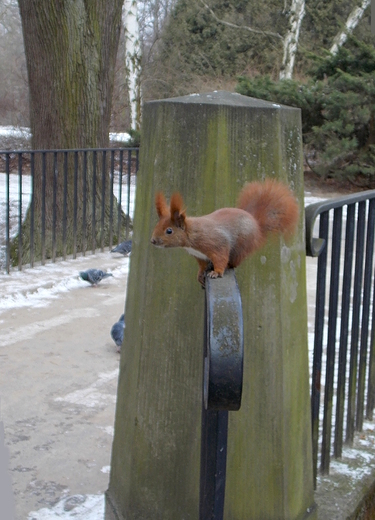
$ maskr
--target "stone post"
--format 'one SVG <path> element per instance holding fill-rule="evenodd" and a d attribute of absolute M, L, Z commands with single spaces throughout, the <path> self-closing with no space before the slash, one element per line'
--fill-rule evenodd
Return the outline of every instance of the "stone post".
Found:
<path fill-rule="evenodd" d="M 297 236 L 287 243 L 278 238 L 270 241 L 263 250 L 243 262 L 236 272 L 242 297 L 245 341 L 244 384 L 241 410 L 229 413 L 228 454 L 224 520 L 295 520 L 315 518 L 313 494 L 307 336 L 301 120 L 299 110 L 227 92 L 213 92 L 147 103 L 144 108 L 133 242 L 126 303 L 126 330 L 121 355 L 116 416 L 109 488 L 106 495 L 106 520 L 198 520 L 204 294 L 196 279 L 198 263 L 183 250 L 158 250 L 150 244 L 151 232 L 157 221 L 154 199 L 156 191 L 163 190 L 167 198 L 176 190 L 183 195 L 188 215 L 198 216 L 222 207 L 235 205 L 238 193 L 246 181 L 271 177 L 285 182 L 294 190 L 302 208 Z"/>

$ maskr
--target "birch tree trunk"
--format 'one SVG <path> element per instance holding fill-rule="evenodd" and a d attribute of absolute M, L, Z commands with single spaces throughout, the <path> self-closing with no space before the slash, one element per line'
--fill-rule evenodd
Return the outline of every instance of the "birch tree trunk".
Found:
<path fill-rule="evenodd" d="M 298 46 L 298 42 L 301 24 L 305 13 L 305 0 L 292 0 L 290 19 L 290 28 L 285 37 L 283 46 L 284 48 L 282 64 L 279 76 L 279 80 L 286 79 L 290 79 L 292 78 L 296 54 Z"/>
<path fill-rule="evenodd" d="M 329 52 L 334 55 L 338 52 L 339 47 L 340 47 L 346 42 L 348 34 L 351 34 L 358 24 L 362 17 L 366 8 L 371 4 L 371 0 L 363 0 L 361 6 L 354 8 L 348 17 L 345 24 L 345 28 L 339 33 L 335 36 L 334 42 Z"/>
<path fill-rule="evenodd" d="M 108 146 L 110 120 L 116 56 L 121 26 L 122 0 L 54 0 L 19 0 L 29 85 L 30 111 L 30 123 L 33 149 L 99 148 Z M 50 243 L 52 233 L 53 209 L 57 212 L 55 218 L 60 226 L 63 220 L 62 186 L 63 180 L 61 175 L 54 181 L 56 169 L 51 163 L 46 166 L 45 206 L 46 244 Z M 41 219 L 42 207 L 42 178 L 41 165 L 39 160 L 35 165 L 35 173 L 33 195 L 36 229 Z M 67 208 L 68 221 L 67 244 L 67 253 L 72 252 L 72 243 L 74 176 L 69 164 Z M 91 197 L 96 196 L 97 204 L 101 205 L 103 194 L 100 185 L 93 187 L 92 167 L 86 174 L 86 206 L 90 207 Z M 30 211 L 23 224 L 22 237 L 26 263 L 30 242 Z M 77 214 L 83 218 L 84 211 L 82 192 L 78 196 Z M 40 236 L 36 231 L 34 238 L 34 248 L 37 261 L 40 248 Z M 55 205 L 52 194 L 56 182 L 58 193 Z M 105 196 L 105 207 L 109 207 L 108 190 Z M 78 237 L 77 250 L 81 250 L 80 237 Z M 51 253 L 47 245 L 47 259 Z M 109 211 L 105 211 L 108 220 Z M 57 235 L 62 230 L 56 229 Z M 59 245 L 57 254 L 61 253 Z"/>
<path fill-rule="evenodd" d="M 128 77 L 128 86 L 129 90 L 131 129 L 136 130 L 140 129 L 141 88 L 140 84 L 141 74 L 141 54 L 139 36 L 139 29 L 137 9 L 137 4 L 136 0 L 125 0 L 123 9 L 123 13 L 125 33 L 125 53 L 126 69 Z"/>

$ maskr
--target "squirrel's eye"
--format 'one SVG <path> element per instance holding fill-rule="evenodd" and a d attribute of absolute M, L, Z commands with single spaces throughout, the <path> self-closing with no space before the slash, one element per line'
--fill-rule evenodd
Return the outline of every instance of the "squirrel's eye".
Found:
<path fill-rule="evenodd" d="M 167 228 L 165 232 L 165 233 L 169 235 L 173 233 L 173 232 L 172 228 Z"/>

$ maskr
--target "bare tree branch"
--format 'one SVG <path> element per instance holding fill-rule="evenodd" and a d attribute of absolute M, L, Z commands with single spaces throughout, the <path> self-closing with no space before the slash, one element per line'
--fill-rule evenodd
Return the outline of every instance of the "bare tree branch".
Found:
<path fill-rule="evenodd" d="M 281 35 L 280 34 L 268 31 L 264 31 L 257 29 L 252 28 L 248 26 L 234 24 L 230 22 L 223 20 L 219 19 L 211 8 L 202 0 L 200 0 L 203 5 L 210 13 L 217 22 L 224 25 L 237 29 L 247 30 L 247 31 L 251 32 L 265 36 L 269 36 L 281 39 L 283 39 Z"/>

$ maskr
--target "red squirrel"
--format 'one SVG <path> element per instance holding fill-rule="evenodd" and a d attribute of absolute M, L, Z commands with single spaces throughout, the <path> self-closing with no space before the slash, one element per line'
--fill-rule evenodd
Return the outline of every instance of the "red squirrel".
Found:
<path fill-rule="evenodd" d="M 268 233 L 279 233 L 285 236 L 293 234 L 296 227 L 299 215 L 299 206 L 294 196 L 287 186 L 280 182 L 273 180 L 267 180 L 263 182 L 252 182 L 245 185 L 240 193 L 237 204 L 237 208 L 222 208 L 202 217 L 187 217 L 182 198 L 179 193 L 174 193 L 171 198 L 169 208 L 162 192 L 156 194 L 155 203 L 159 221 L 152 232 L 151 243 L 156 246 L 164 248 L 175 247 L 182 247 L 190 254 L 196 257 L 199 265 L 198 280 L 204 286 L 205 272 L 209 278 L 222 277 L 226 268 L 236 268 L 249 255 L 262 247 L 266 242 Z"/>

